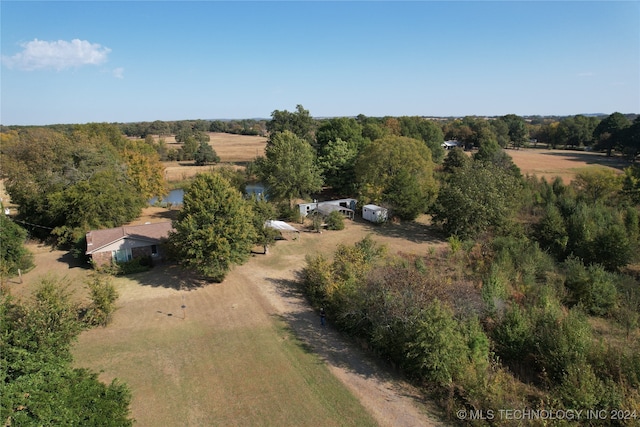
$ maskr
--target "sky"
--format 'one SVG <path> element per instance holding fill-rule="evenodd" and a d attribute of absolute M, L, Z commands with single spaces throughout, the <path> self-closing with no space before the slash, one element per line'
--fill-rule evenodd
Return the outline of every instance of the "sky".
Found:
<path fill-rule="evenodd" d="M 640 2 L 636 1 L 272 1 L 88 1 L 0 1 L 1 68 L 0 81 L 0 125 L 37 125 L 100 122 L 129 122 L 163 120 L 269 118 L 274 110 L 294 111 L 299 103 L 315 117 L 356 116 L 430 116 L 567 115 L 601 113 L 640 113 Z"/>

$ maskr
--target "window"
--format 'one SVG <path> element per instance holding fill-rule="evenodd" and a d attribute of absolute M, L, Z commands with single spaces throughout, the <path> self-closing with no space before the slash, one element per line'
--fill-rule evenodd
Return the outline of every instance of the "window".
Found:
<path fill-rule="evenodd" d="M 112 260 L 118 263 L 130 261 L 132 258 L 132 254 L 131 249 L 127 248 L 125 249 L 118 250 L 116 251 L 112 251 Z"/>
<path fill-rule="evenodd" d="M 158 255 L 157 245 L 153 245 L 152 244 L 151 249 L 152 256 L 154 256 Z"/>

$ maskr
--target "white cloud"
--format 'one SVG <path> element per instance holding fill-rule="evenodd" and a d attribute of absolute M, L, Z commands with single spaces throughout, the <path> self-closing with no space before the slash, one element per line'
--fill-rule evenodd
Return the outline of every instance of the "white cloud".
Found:
<path fill-rule="evenodd" d="M 108 48 L 85 40 L 74 39 L 70 41 L 59 40 L 57 41 L 42 41 L 34 38 L 34 40 L 21 44 L 22 51 L 10 57 L 2 56 L 2 61 L 7 67 L 24 70 L 51 69 L 62 70 L 68 68 L 77 67 L 85 65 L 98 65 L 107 61 L 107 56 L 112 50 Z"/>
<path fill-rule="evenodd" d="M 124 78 L 124 68 L 120 67 L 113 69 L 112 72 L 113 76 L 117 78 L 122 79 Z"/>
<path fill-rule="evenodd" d="M 585 71 L 587 72 L 581 72 L 577 74 L 577 77 L 592 77 L 596 74 L 590 71 Z"/>

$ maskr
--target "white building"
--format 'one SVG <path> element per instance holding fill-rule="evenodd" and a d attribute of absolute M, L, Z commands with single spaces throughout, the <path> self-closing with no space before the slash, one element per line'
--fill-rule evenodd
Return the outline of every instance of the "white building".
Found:
<path fill-rule="evenodd" d="M 373 204 L 368 204 L 363 207 L 362 215 L 365 220 L 376 223 L 381 223 L 386 221 L 388 213 L 387 209 Z"/>
<path fill-rule="evenodd" d="M 356 199 L 340 199 L 334 200 L 320 202 L 302 203 L 298 205 L 301 217 L 305 217 L 312 212 L 316 211 L 325 216 L 329 215 L 333 211 L 338 211 L 348 218 L 353 219 L 354 217 L 357 201 Z"/>

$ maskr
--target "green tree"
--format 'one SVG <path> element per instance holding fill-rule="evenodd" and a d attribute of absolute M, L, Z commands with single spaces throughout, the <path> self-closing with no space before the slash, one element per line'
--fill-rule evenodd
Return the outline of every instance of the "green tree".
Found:
<path fill-rule="evenodd" d="M 318 162 L 323 174 L 325 184 L 331 186 L 337 193 L 349 194 L 353 192 L 354 186 L 355 163 L 358 153 L 358 147 L 353 143 L 339 139 L 329 141 L 320 151 Z"/>
<path fill-rule="evenodd" d="M 188 268 L 192 268 L 204 276 L 218 282 L 222 281 L 230 270 L 233 264 L 241 264 L 247 260 L 256 238 L 251 207 L 243 198 L 240 192 L 233 188 L 229 182 L 217 174 L 199 174 L 185 191 L 183 207 L 174 223 L 175 232 L 171 233 L 169 240 L 180 262 Z"/>
<path fill-rule="evenodd" d="M 462 238 L 472 238 L 488 230 L 505 231 L 511 228 L 521 202 L 520 197 L 522 186 L 521 180 L 503 169 L 490 163 L 478 163 L 469 168 L 459 170 L 451 176 L 441 189 L 431 211 L 433 215 L 434 222 L 440 225 L 448 235 L 456 235 Z"/>
<path fill-rule="evenodd" d="M 180 156 L 182 160 L 193 160 L 196 152 L 198 151 L 199 143 L 194 136 L 190 135 L 184 139 L 183 145 L 180 149 Z"/>
<path fill-rule="evenodd" d="M 444 160 L 443 165 L 443 171 L 447 173 L 454 173 L 459 168 L 463 168 L 468 167 L 471 163 L 471 158 L 465 153 L 463 149 L 459 147 L 456 147 L 448 151 L 447 155 Z"/>
<path fill-rule="evenodd" d="M 384 194 L 384 199 L 390 205 L 394 207 L 393 214 L 404 220 L 413 220 L 426 211 L 430 201 L 428 194 L 426 194 L 416 176 L 411 173 L 405 168 L 401 168 L 391 179 L 389 185 Z"/>
<path fill-rule="evenodd" d="M 404 116 L 399 118 L 400 127 L 402 136 L 404 136 L 424 141 L 431 151 L 433 161 L 439 163 L 444 159 L 445 151 L 441 145 L 444 140 L 444 135 L 441 128 L 437 124 L 430 120 L 425 119 L 421 117 L 412 117 Z"/>
<path fill-rule="evenodd" d="M 310 115 L 309 111 L 304 109 L 303 105 L 296 105 L 296 112 L 274 110 L 271 114 L 272 119 L 266 123 L 267 130 L 271 136 L 280 132 L 289 131 L 298 137 L 309 143 L 314 142 L 315 121 Z"/>
<path fill-rule="evenodd" d="M 576 174 L 574 184 L 578 191 L 588 202 L 593 203 L 600 201 L 605 202 L 610 201 L 616 197 L 623 187 L 623 178 L 615 171 L 611 169 L 606 169 L 601 167 L 597 167 L 584 170 Z"/>
<path fill-rule="evenodd" d="M 115 304 L 119 295 L 112 282 L 110 276 L 96 273 L 86 282 L 90 292 L 91 303 L 87 311 L 87 318 L 89 323 L 93 325 L 100 325 L 105 326 L 111 321 L 111 317 L 116 308 Z"/>
<path fill-rule="evenodd" d="M 197 151 L 194 155 L 195 164 L 199 166 L 205 165 L 209 163 L 216 163 L 220 161 L 220 158 L 209 143 L 205 141 L 201 141 Z"/>
<path fill-rule="evenodd" d="M 341 213 L 337 211 L 332 211 L 326 219 L 327 227 L 330 230 L 341 230 L 345 228 L 344 217 Z"/>
<path fill-rule="evenodd" d="M 581 115 L 575 115 L 577 116 L 567 117 L 561 120 L 557 130 L 558 142 L 565 146 L 577 147 L 591 145 L 593 138 L 593 132 L 597 125 L 597 119 L 593 117 L 588 117 Z"/>
<path fill-rule="evenodd" d="M 405 137 L 392 136 L 374 141 L 363 150 L 356 161 L 356 180 L 359 187 L 360 199 L 365 203 L 390 204 L 392 208 L 416 213 L 413 207 L 417 201 L 422 206 L 417 210 L 422 210 L 432 202 L 437 191 L 437 183 L 434 177 L 434 166 L 429 148 L 422 141 Z M 407 184 L 411 188 L 401 189 L 403 183 Z M 395 194 L 398 190 L 407 191 L 401 194 Z"/>
<path fill-rule="evenodd" d="M 508 114 L 499 118 L 506 124 L 508 129 L 508 133 L 510 141 L 515 148 L 523 146 L 527 142 L 528 138 L 528 130 L 525 122 L 523 118 L 514 114 Z"/>
<path fill-rule="evenodd" d="M 610 115 L 598 123 L 596 127 L 592 131 L 593 138 L 595 138 L 598 143 L 597 148 L 606 150 L 607 156 L 611 156 L 612 150 L 619 148 L 623 145 L 623 131 L 630 126 L 629 120 L 622 114 L 618 112 L 615 112 Z"/>
<path fill-rule="evenodd" d="M 24 245 L 28 233 L 21 227 L 9 219 L 4 213 L 0 213 L 0 276 L 3 280 L 7 276 L 11 277 L 17 275 L 19 270 L 25 272 L 34 267 L 33 255 Z"/>
<path fill-rule="evenodd" d="M 363 129 L 362 125 L 352 118 L 341 117 L 324 120 L 320 123 L 316 132 L 316 146 L 319 151 L 323 149 L 328 144 L 339 139 L 348 143 L 352 146 L 357 147 L 361 145 L 364 141 L 362 134 Z"/>
<path fill-rule="evenodd" d="M 430 305 L 423 310 L 414 327 L 415 338 L 407 343 L 406 351 L 408 368 L 411 373 L 425 380 L 434 382 L 439 385 L 449 385 L 460 376 L 463 367 L 466 363 L 468 350 L 460 326 L 453 316 L 453 312 L 436 298 Z"/>
<path fill-rule="evenodd" d="M 319 167 L 317 166 L 314 151 L 310 144 L 290 131 L 285 131 L 272 134 L 265 151 L 265 157 L 261 157 L 256 160 L 257 175 L 266 186 L 269 199 L 276 201 L 287 201 L 290 205 L 295 198 L 306 198 L 312 193 L 321 191 L 322 185 L 322 179 Z"/>
<path fill-rule="evenodd" d="M 262 196 L 254 196 L 249 200 L 253 213 L 253 223 L 256 233 L 256 238 L 255 243 L 262 246 L 266 255 L 268 246 L 272 245 L 275 241 L 279 233 L 277 230 L 265 226 L 266 221 L 275 219 L 277 214 L 275 207 Z"/>
<path fill-rule="evenodd" d="M 75 242 L 89 230 L 85 227 L 97 228 L 118 226 L 138 216 L 150 196 L 165 192 L 163 170 L 154 147 L 144 141 L 131 141 L 124 137 L 117 126 L 105 124 L 77 125 L 63 131 L 58 131 L 48 128 L 26 128 L 18 132 L 2 136 L 2 163 L 6 187 L 13 202 L 19 206 L 18 215 L 20 219 L 54 229 L 61 243 Z"/>

